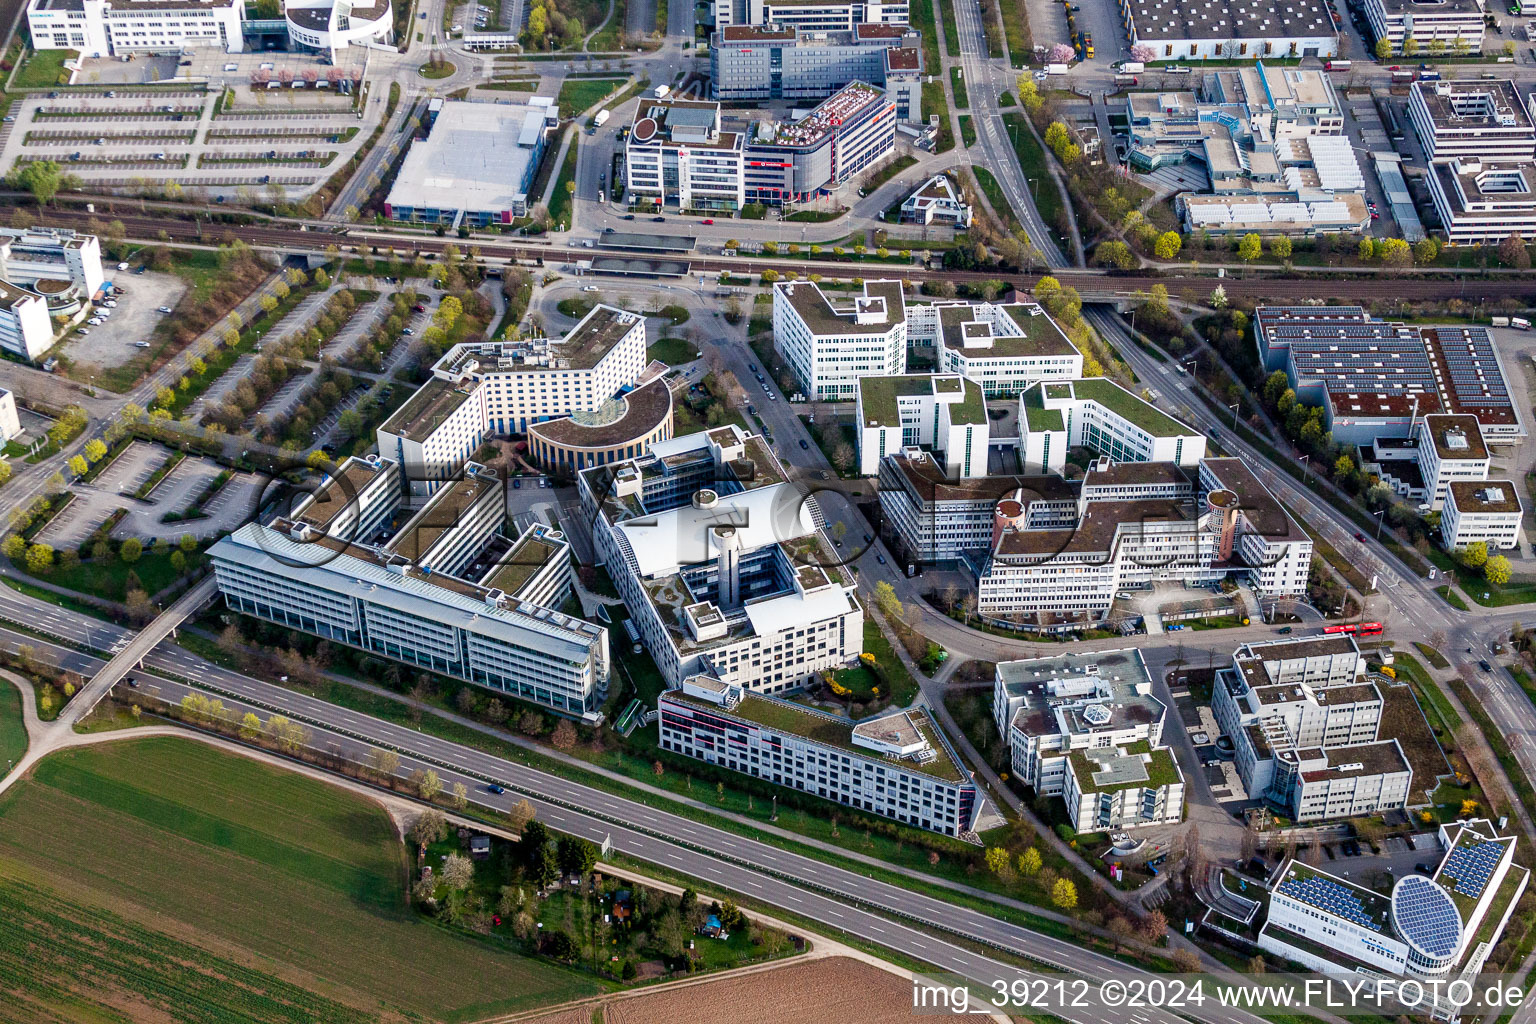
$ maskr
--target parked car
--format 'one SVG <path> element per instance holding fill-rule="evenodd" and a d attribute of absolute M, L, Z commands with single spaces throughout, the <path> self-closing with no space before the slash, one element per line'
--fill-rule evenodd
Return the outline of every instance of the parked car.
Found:
<path fill-rule="evenodd" d="M 422 303 L 418 303 L 413 306 L 413 310 L 419 313 L 428 311 L 426 305 Z"/>
<path fill-rule="evenodd" d="M 1290 635 L 1293 631 L 1293 627 L 1289 626 L 1283 626 L 1277 631 L 1281 635 Z"/>
<path fill-rule="evenodd" d="M 809 446 L 807 442 L 803 438 L 799 442 L 799 447 L 803 450 L 808 450 Z"/>
<path fill-rule="evenodd" d="M 877 562 L 881 565 L 886 565 L 887 563 L 886 558 L 882 554 L 876 553 Z"/>
<path fill-rule="evenodd" d="M 101 317 L 92 317 L 87 320 L 87 323 L 92 326 L 102 326 L 105 322 Z"/>
<path fill-rule="evenodd" d="M 173 311 L 171 307 L 167 306 L 161 306 L 157 308 L 157 312 L 164 314 L 171 314 Z"/>

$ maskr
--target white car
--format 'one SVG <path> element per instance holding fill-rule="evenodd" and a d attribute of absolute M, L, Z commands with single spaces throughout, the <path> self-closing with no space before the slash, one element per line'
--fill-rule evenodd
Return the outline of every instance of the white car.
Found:
<path fill-rule="evenodd" d="M 225 63 L 223 70 L 226 72 L 233 72 L 238 71 L 238 63 Z"/>
<path fill-rule="evenodd" d="M 89 328 L 85 327 L 80 327 L 75 333 L 81 336 L 88 335 L 90 332 Z"/>
<path fill-rule="evenodd" d="M 172 308 L 167 306 L 158 307 L 157 312 L 164 314 L 169 314 L 173 312 Z"/>
<path fill-rule="evenodd" d="M 590 285 L 582 287 L 581 291 L 588 293 L 594 293 L 599 291 L 599 287 Z"/>
<path fill-rule="evenodd" d="M 150 343 L 143 341 L 139 341 L 134 343 L 136 347 L 146 349 L 150 347 Z"/>
<path fill-rule="evenodd" d="M 98 317 L 92 317 L 87 320 L 87 323 L 92 326 L 100 326 L 104 324 L 104 320 Z"/>
<path fill-rule="evenodd" d="M 103 318 L 109 317 L 113 311 L 111 308 L 105 307 L 99 307 L 96 311 L 96 315 Z"/>
<path fill-rule="evenodd" d="M 119 271 L 127 271 L 129 268 L 129 264 L 126 262 L 119 262 L 116 269 Z"/>
<path fill-rule="evenodd" d="M 102 304 L 108 308 L 116 308 L 118 304 L 116 300 L 107 300 Z"/>

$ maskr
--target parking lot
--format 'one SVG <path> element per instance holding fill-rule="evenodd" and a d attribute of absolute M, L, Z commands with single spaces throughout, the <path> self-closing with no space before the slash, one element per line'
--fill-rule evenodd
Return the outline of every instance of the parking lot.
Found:
<path fill-rule="evenodd" d="M 223 530 L 233 530 L 248 519 L 254 500 L 260 489 L 260 478 L 244 472 L 232 477 L 204 508 L 206 518 L 166 523 L 160 520 L 168 512 L 185 513 L 196 499 L 217 477 L 224 467 L 210 459 L 189 457 L 182 460 L 144 502 L 125 497 L 123 503 L 130 511 L 114 532 L 117 537 L 162 538 L 175 539 L 188 532 L 200 539 L 212 536 Z"/>
<path fill-rule="evenodd" d="M 186 283 L 176 275 L 149 272 L 139 275 L 117 274 L 108 267 L 109 280 L 127 290 L 115 296 L 116 307 L 97 306 L 96 315 L 109 311 L 100 325 L 91 325 L 83 319 L 63 341 L 61 351 L 79 368 L 108 368 L 124 364 L 135 352 L 135 344 L 147 340 L 164 315 L 156 311 L 162 306 L 173 308 L 186 290 Z"/>
<path fill-rule="evenodd" d="M 76 497 L 40 532 L 39 539 L 59 549 L 79 546 L 118 508 L 127 506 L 133 500 L 123 496 L 124 492 L 131 493 L 152 475 L 169 453 L 159 446 L 135 440 L 92 483 L 75 485 L 72 490 Z"/>

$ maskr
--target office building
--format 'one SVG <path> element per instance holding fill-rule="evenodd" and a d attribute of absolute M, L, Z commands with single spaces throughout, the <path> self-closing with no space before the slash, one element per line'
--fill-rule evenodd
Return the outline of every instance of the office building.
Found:
<path fill-rule="evenodd" d="M 391 479 L 399 470 L 390 460 L 349 460 L 327 485 L 288 515 L 244 525 L 209 550 L 219 589 L 229 608 L 386 658 L 471 682 L 596 723 L 610 669 L 607 630 L 539 603 L 565 600 L 569 584 L 569 548 L 556 530 L 527 531 L 509 546 L 499 533 L 506 511 L 504 482 L 470 462 L 395 534 L 381 543 L 370 540 L 396 516 L 402 495 Z"/>
<path fill-rule="evenodd" d="M 1351 636 L 1337 635 L 1245 644 L 1236 649 L 1231 667 L 1218 672 L 1211 710 L 1220 729 L 1233 741 L 1237 771 L 1249 798 L 1261 799 L 1297 823 L 1346 818 L 1406 807 L 1413 780 L 1411 769 L 1395 737 L 1381 735 L 1384 702 L 1376 685 L 1367 680 L 1365 662 Z"/>
<path fill-rule="evenodd" d="M 677 99 L 659 100 L 641 99 L 625 147 L 626 194 L 632 206 L 638 202 L 658 206 L 675 206 L 681 210 L 736 210 L 746 202 L 744 176 L 745 137 L 738 131 L 722 131 L 719 103 Z"/>
<path fill-rule="evenodd" d="M 1158 60 L 1240 59 L 1330 57 L 1338 55 L 1338 35 L 1327 5 L 1294 0 L 1276 5 L 1255 0 L 1222 0 L 1208 4 L 1197 4 L 1184 0 L 1120 0 L 1120 10 L 1131 44 L 1152 46 Z"/>
<path fill-rule="evenodd" d="M 859 379 L 867 376 L 886 377 L 901 376 L 905 371 L 907 336 L 903 286 L 899 280 L 865 281 L 861 292 L 849 301 L 834 299 L 812 282 L 779 282 L 773 286 L 773 329 L 775 344 L 788 363 L 805 395 L 814 400 L 852 400 L 857 395 Z"/>
<path fill-rule="evenodd" d="M 1108 379 L 1103 377 L 1061 381 L 1043 381 L 1028 388 L 1019 399 L 1020 457 L 1026 472 L 1062 474 L 1068 448 L 1086 446 L 1115 462 L 1167 462 L 1186 467 L 1197 466 L 1205 455 L 1205 437 Z"/>
<path fill-rule="evenodd" d="M 1184 781 L 1170 749 L 1161 743 L 1167 708 L 1152 693 L 1152 684 L 1138 650 L 1122 649 L 998 663 L 994 679 L 994 719 L 1008 748 L 1013 777 L 1043 796 L 1062 796 L 1075 829 L 1084 832 L 1180 822 L 1183 814 Z"/>
<path fill-rule="evenodd" d="M 47 0 L 30 0 L 27 6 L 28 32 L 37 49 L 74 49 L 89 57 L 122 56 L 137 54 L 179 53 L 184 48 L 215 47 L 224 52 L 239 52 L 244 49 L 242 27 L 247 12 L 242 0 Z"/>
<path fill-rule="evenodd" d="M 425 495 L 454 473 L 491 434 L 520 434 L 538 422 L 606 409 L 611 398 L 638 380 L 647 366 L 644 316 L 599 303 L 562 338 L 469 343 L 452 346 L 433 366 L 433 376 L 377 429 L 379 453 L 400 464 L 413 496 Z"/>
<path fill-rule="evenodd" d="M 958 838 L 971 834 L 983 801 L 972 779 L 932 719 L 921 709 L 892 711 L 856 722 L 808 706 L 744 691 L 741 686 L 705 676 L 693 676 L 659 696 L 660 747 L 852 808 Z"/>
<path fill-rule="evenodd" d="M 1502 836 L 1486 818 L 1441 824 L 1436 835 L 1442 854 L 1433 875 L 1405 874 L 1396 881 L 1389 896 L 1291 859 L 1280 869 L 1269 892 L 1268 915 L 1257 944 L 1266 951 L 1320 973 L 1436 978 L 1477 976 L 1499 940 L 1529 880 L 1529 870 L 1514 863 L 1515 836 Z M 1433 1013 L 1437 1020 L 1455 1016 L 1450 1001 L 1431 988 L 1425 991 L 1428 1001 L 1445 1000 Z"/>
<path fill-rule="evenodd" d="M 1238 237 L 1252 233 L 1267 237 L 1281 236 L 1311 238 L 1324 233 L 1365 232 L 1371 222 L 1370 211 L 1362 194 L 1346 193 L 1335 196 L 1304 201 L 1294 197 L 1211 195 L 1181 194 L 1176 203 L 1186 232 L 1205 233 L 1214 239 Z"/>
<path fill-rule="evenodd" d="M 778 25 L 730 25 L 716 30 L 711 41 L 711 98 L 734 103 L 768 100 L 822 100 L 852 82 L 861 81 L 885 88 L 895 102 L 899 120 L 915 121 L 921 119 L 921 35 L 906 25 L 861 23 L 848 30 L 810 30 Z"/>
<path fill-rule="evenodd" d="M 1432 203 L 1450 242 L 1457 244 L 1497 244 L 1510 235 L 1517 233 L 1528 239 L 1536 236 L 1536 172 L 1529 161 L 1500 161 L 1465 158 L 1431 162 L 1426 178 Z"/>
<path fill-rule="evenodd" d="M 1440 523 L 1443 544 L 1449 551 L 1459 551 L 1474 543 L 1484 543 L 1490 552 L 1513 549 L 1517 546 L 1523 517 L 1523 508 L 1514 484 L 1507 480 L 1456 481 L 1449 485 Z"/>
<path fill-rule="evenodd" d="M 885 455 L 919 448 L 944 455 L 944 475 L 955 479 L 986 476 L 990 430 L 982 389 L 974 382 L 958 376 L 933 374 L 889 377 L 860 377 L 855 406 L 856 439 L 860 472 L 866 476 L 875 476 Z"/>
<path fill-rule="evenodd" d="M 284 12 L 290 42 L 295 49 L 323 53 L 334 62 L 341 51 L 352 45 L 389 44 L 394 41 L 394 18 L 390 0 L 286 0 Z"/>
<path fill-rule="evenodd" d="M 1254 316 L 1255 340 L 1266 371 L 1284 370 L 1300 402 L 1324 407 L 1325 423 L 1338 443 L 1377 446 L 1383 438 L 1410 438 L 1418 434 L 1420 417 L 1433 413 L 1475 416 L 1484 439 L 1491 444 L 1513 443 L 1527 434 L 1511 396 L 1490 334 L 1482 327 L 1422 327 L 1372 319 L 1360 306 L 1260 306 Z"/>
<path fill-rule="evenodd" d="M 1479 0 L 1364 0 L 1364 10 L 1374 38 L 1389 40 L 1394 54 L 1403 53 L 1405 40 L 1413 40 L 1418 55 L 1429 55 L 1439 52 L 1480 52 L 1485 30 L 1485 4 Z"/>
<path fill-rule="evenodd" d="M 11 441 L 21 434 L 21 426 L 14 393 L 8 389 L 0 387 L 0 444 Z"/>
<path fill-rule="evenodd" d="M 529 453 L 533 460 L 551 472 L 565 474 L 642 455 L 654 444 L 672 438 L 674 406 L 671 383 L 665 376 L 658 375 L 592 410 L 561 418 L 531 423 L 527 429 Z"/>
<path fill-rule="evenodd" d="M 886 90 L 854 80 L 797 120 L 752 122 L 743 170 L 746 201 L 778 206 L 806 201 L 838 188 L 881 163 L 894 152 L 897 119 L 897 103 Z"/>
<path fill-rule="evenodd" d="M 425 138 L 413 141 L 386 199 L 385 216 L 401 221 L 474 228 L 510 223 L 516 218 L 526 216 L 534 203 L 528 194 L 543 158 L 548 137 L 558 122 L 558 109 L 548 97 L 533 97 L 525 105 L 455 101 L 443 102 Z"/>
<path fill-rule="evenodd" d="M 1313 542 L 1243 462 L 1232 458 L 1204 458 L 1194 480 L 1176 464 L 1137 463 L 1115 466 L 1107 460 L 1084 477 L 1074 516 L 1063 523 L 1053 502 L 1037 513 L 1032 495 L 1022 492 L 998 504 L 989 550 L 978 560 L 978 610 L 985 618 L 1017 628 L 1057 631 L 1073 629 L 1105 617 L 1119 593 L 1169 580 L 1193 586 L 1233 577 L 1248 580 L 1263 597 L 1292 597 L 1305 593 Z"/>
<path fill-rule="evenodd" d="M 1416 81 L 1410 85 L 1408 109 L 1410 117 L 1429 161 L 1454 158 L 1495 161 L 1530 161 L 1536 154 L 1536 130 L 1517 85 L 1509 80 L 1441 81 Z"/>
<path fill-rule="evenodd" d="M 917 188 L 902 204 L 900 214 L 901 222 L 928 225 L 936 223 L 962 229 L 969 228 L 972 218 L 972 207 L 961 198 L 953 180 L 946 174 L 938 174 L 929 179 Z"/>
<path fill-rule="evenodd" d="M 861 24 L 907 25 L 910 21 L 910 9 L 907 0 L 884 2 L 880 0 L 712 0 L 712 11 L 716 28 L 732 25 L 761 26 L 771 24 L 814 31 L 848 31 Z"/>
<path fill-rule="evenodd" d="M 1008 304 L 959 302 L 912 303 L 906 307 L 908 340 L 914 347 L 933 347 L 935 364 L 942 372 L 959 374 L 981 385 L 988 398 L 1016 395 L 1038 381 L 1081 378 L 1084 356 L 1040 305 L 1028 301 Z"/>
<path fill-rule="evenodd" d="M 101 262 L 99 238 L 68 229 L 48 228 L 0 228 L 0 347 L 30 361 L 39 357 L 55 342 L 53 317 L 80 319 L 105 280 Z"/>
<path fill-rule="evenodd" d="M 863 647 L 863 613 L 853 585 L 821 531 L 823 520 L 816 502 L 790 481 L 763 439 L 729 425 L 655 444 L 640 458 L 581 471 L 577 482 L 598 558 L 606 565 L 638 631 L 668 683 L 676 687 L 690 675 L 710 675 L 754 693 L 782 694 L 856 660 Z"/>

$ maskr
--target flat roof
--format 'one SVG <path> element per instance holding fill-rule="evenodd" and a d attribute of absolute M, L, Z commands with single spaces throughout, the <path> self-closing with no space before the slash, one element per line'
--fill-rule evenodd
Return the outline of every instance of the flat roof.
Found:
<path fill-rule="evenodd" d="M 772 130 L 771 137 L 759 137 L 758 141 L 773 145 L 807 147 L 817 144 L 826 136 L 873 105 L 888 102 L 885 91 L 862 81 L 851 81 L 818 105 L 799 121 L 788 123 L 761 122 L 759 132 Z"/>
<path fill-rule="evenodd" d="M 1477 417 L 1463 414 L 1434 414 L 1425 416 L 1424 423 L 1441 460 L 1461 460 L 1482 461 L 1490 457 Z"/>
<path fill-rule="evenodd" d="M 1202 466 L 1208 468 L 1223 488 L 1237 494 L 1239 511 L 1254 531 L 1268 540 L 1277 541 L 1301 541 L 1308 535 L 1259 479 L 1245 462 L 1236 458 L 1208 458 L 1202 460 Z"/>
<path fill-rule="evenodd" d="M 1532 123 L 1518 87 L 1508 79 L 1455 81 L 1442 79 L 1428 82 L 1416 81 L 1410 87 L 1418 96 L 1435 127 L 1462 130 L 1488 129 L 1501 131 L 1511 129 L 1531 129 Z"/>
<path fill-rule="evenodd" d="M 1334 779 L 1358 778 L 1368 776 L 1412 771 L 1396 740 L 1382 740 L 1369 743 L 1325 747 L 1323 753 L 1329 768 L 1302 771 L 1303 779 L 1308 782 L 1322 782 Z"/>
<path fill-rule="evenodd" d="M 1082 734 L 1098 731 L 1117 731 L 1132 726 L 1153 724 L 1167 711 L 1164 704 L 1150 693 L 1151 681 L 1139 651 L 1133 648 L 1072 653 L 997 663 L 994 674 L 1010 700 L 1023 700 L 1010 724 L 1031 736 Z M 1092 706 L 1108 710 L 1107 719 L 1085 711 Z"/>
<path fill-rule="evenodd" d="M 523 533 L 508 552 L 480 582 L 481 586 L 500 590 L 509 595 L 515 595 L 533 576 L 567 547 L 563 541 L 554 541 L 548 537 L 548 531 L 540 525 L 535 525 Z"/>
<path fill-rule="evenodd" d="M 1294 859 L 1287 863 L 1274 890 L 1293 899 L 1381 934 L 1390 934 L 1389 917 L 1391 902 L 1389 897 L 1304 864 Z"/>
<path fill-rule="evenodd" d="M 1157 788 L 1182 783 L 1182 777 L 1169 750 L 1164 747 L 1146 749 L 1145 741 L 1129 747 L 1073 748 L 1067 756 L 1083 793 L 1111 793 L 1133 788 Z"/>
<path fill-rule="evenodd" d="M 695 236 L 654 233 L 641 233 L 618 231 L 602 234 L 598 240 L 604 248 L 635 250 L 676 254 L 687 253 L 695 247 L 697 240 Z"/>
<path fill-rule="evenodd" d="M 528 201 L 523 185 L 531 176 L 531 165 L 537 156 L 536 141 L 543 136 L 548 109 L 518 104 L 445 101 L 426 138 L 413 141 L 386 200 L 390 206 L 452 210 L 511 212 Z"/>
<path fill-rule="evenodd" d="M 1476 514 L 1517 513 L 1523 511 L 1516 488 L 1509 480 L 1485 480 L 1481 481 L 1452 481 L 1449 485 L 1451 500 L 1459 512 Z"/>
<path fill-rule="evenodd" d="M 884 300 L 884 315 L 875 321 L 861 324 L 856 321 L 857 312 L 854 306 L 834 307 L 828 296 L 813 282 L 792 282 L 775 284 L 778 293 L 783 295 L 811 331 L 818 335 L 885 334 L 897 323 L 905 319 L 904 290 L 901 281 L 887 280 L 865 281 L 862 296 L 854 298 L 855 305 L 871 298 Z"/>
<path fill-rule="evenodd" d="M 606 449 L 648 436 L 673 416 L 673 404 L 670 385 L 664 378 L 658 377 L 594 410 L 556 419 L 530 424 L 527 432 L 547 438 L 551 443 L 569 448 Z"/>
<path fill-rule="evenodd" d="M 385 546 L 385 550 L 406 556 L 414 563 L 419 562 L 443 536 L 463 522 L 465 512 L 489 494 L 501 487 L 501 481 L 487 472 L 466 471 L 463 476 L 439 487 L 424 506 Z"/>
<path fill-rule="evenodd" d="M 1068 382 L 1076 399 L 1094 401 L 1130 422 L 1150 435 L 1162 437 L 1183 436 L 1197 436 L 1200 432 L 1183 424 L 1107 378 L 1082 378 Z"/>
<path fill-rule="evenodd" d="M 1273 3 L 1262 0 L 1216 0 L 1210 4 L 1189 0 L 1129 0 L 1137 38 L 1143 40 L 1226 39 L 1270 39 L 1334 37 L 1337 33 L 1325 0 L 1283 0 Z"/>
<path fill-rule="evenodd" d="M 994 358 L 1016 358 L 1075 354 L 1079 351 L 1047 313 L 1035 303 L 1015 303 L 992 306 L 988 309 L 982 305 L 960 303 L 939 306 L 938 313 L 942 343 L 946 348 L 958 351 L 967 361 Z M 990 344 L 975 344 L 967 348 L 964 341 L 969 338 L 990 338 Z M 984 330 L 978 333 L 975 324 L 981 324 Z"/>
<path fill-rule="evenodd" d="M 924 453 L 921 458 L 913 459 L 899 453 L 886 456 L 886 461 L 900 473 L 907 487 L 923 502 L 982 501 L 995 503 L 1023 490 L 1026 504 L 1033 500 L 1075 502 L 1078 495 L 1078 485 L 1054 474 L 1038 476 L 1004 475 L 956 479 L 949 478 L 931 455 Z"/>
<path fill-rule="evenodd" d="M 479 386 L 479 381 L 470 380 L 453 383 L 435 377 L 421 386 L 379 429 L 420 443 L 429 436 L 475 393 Z"/>
<path fill-rule="evenodd" d="M 932 397 L 936 400 L 945 399 L 952 424 L 986 424 L 985 402 L 980 386 L 962 376 L 950 374 L 920 374 L 895 376 L 866 376 L 859 378 L 860 404 L 864 418 L 863 427 L 895 427 L 900 425 L 899 398 Z"/>
<path fill-rule="evenodd" d="M 328 475 L 324 484 L 313 492 L 312 497 L 294 517 L 297 521 L 307 523 L 323 530 L 342 512 L 355 503 L 365 487 L 391 463 L 381 461 L 376 464 L 365 458 L 349 457 L 338 469 L 336 473 Z"/>

